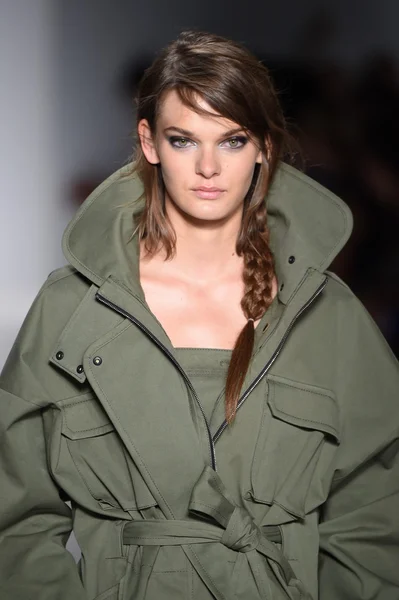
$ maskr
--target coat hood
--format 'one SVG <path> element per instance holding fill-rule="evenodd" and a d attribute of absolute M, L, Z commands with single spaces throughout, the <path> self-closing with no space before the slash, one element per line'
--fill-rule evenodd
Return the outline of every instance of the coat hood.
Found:
<path fill-rule="evenodd" d="M 267 197 L 271 248 L 274 254 L 279 288 L 279 299 L 286 304 L 307 271 L 313 269 L 322 272 L 328 267 L 347 241 L 352 231 L 352 215 L 345 203 L 332 193 L 296 169 L 282 163 L 277 173 Z M 143 185 L 137 175 L 131 172 L 133 165 L 129 164 L 116 172 L 106 180 L 87 198 L 66 229 L 63 239 L 63 249 L 67 261 L 92 282 L 100 286 L 111 276 L 136 296 L 145 298 L 139 280 L 137 235 L 132 237 L 134 229 L 133 218 L 142 206 Z"/>

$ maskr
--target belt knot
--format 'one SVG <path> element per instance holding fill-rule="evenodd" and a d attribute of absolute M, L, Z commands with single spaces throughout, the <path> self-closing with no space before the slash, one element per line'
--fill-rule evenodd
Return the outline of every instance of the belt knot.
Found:
<path fill-rule="evenodd" d="M 226 546 L 234 550 L 242 552 L 248 552 L 257 548 L 259 544 L 262 534 L 260 530 L 249 513 L 245 508 L 235 505 L 221 479 L 216 472 L 206 466 L 194 488 L 189 507 L 191 513 L 195 513 L 202 517 L 205 515 L 210 516 L 225 529 L 220 541 Z"/>
<path fill-rule="evenodd" d="M 254 522 L 252 518 L 246 510 L 239 507 L 235 507 L 230 517 L 226 528 L 221 538 L 221 543 L 233 550 L 241 552 L 248 552 L 254 550 L 258 547 L 260 541 L 261 533 L 259 529 Z"/>

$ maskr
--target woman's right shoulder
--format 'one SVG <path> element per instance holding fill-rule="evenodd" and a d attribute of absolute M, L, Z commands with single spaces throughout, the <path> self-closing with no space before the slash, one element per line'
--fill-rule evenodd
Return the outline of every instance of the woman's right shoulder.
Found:
<path fill-rule="evenodd" d="M 41 381 L 51 382 L 54 376 L 49 360 L 61 334 L 75 312 L 92 287 L 92 283 L 83 277 L 76 269 L 68 265 L 51 272 L 39 290 L 22 324 L 0 375 L 0 388 L 6 389 L 16 395 L 23 397 L 23 392 L 19 392 L 20 387 L 33 387 L 30 378 L 26 386 L 21 386 L 27 375 L 35 374 Z"/>
<path fill-rule="evenodd" d="M 32 320 L 33 315 L 37 315 L 34 321 L 37 326 L 39 324 L 46 328 L 50 334 L 52 330 L 58 330 L 64 326 L 83 299 L 93 284 L 89 281 L 73 267 L 69 265 L 65 265 L 52 271 L 42 285 L 33 301 L 22 327 L 23 327 Z"/>
<path fill-rule="evenodd" d="M 76 289 L 85 285 L 87 291 L 87 285 L 89 285 L 86 280 L 82 277 L 74 267 L 70 265 L 65 265 L 50 272 L 47 278 L 44 282 L 38 293 L 38 296 L 51 287 L 53 292 L 62 291 L 64 292 L 66 288 L 70 288 L 71 290 Z"/>

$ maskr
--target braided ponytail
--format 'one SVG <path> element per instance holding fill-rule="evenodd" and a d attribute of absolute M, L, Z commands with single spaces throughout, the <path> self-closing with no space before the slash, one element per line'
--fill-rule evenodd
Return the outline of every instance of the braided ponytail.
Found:
<path fill-rule="evenodd" d="M 251 360 L 254 343 L 254 322 L 261 318 L 272 302 L 272 286 L 274 275 L 274 259 L 269 246 L 266 205 L 263 199 L 267 186 L 267 176 L 265 172 L 267 168 L 263 165 L 260 171 L 255 172 L 254 181 L 258 179 L 252 199 L 248 207 L 244 209 L 243 221 L 240 234 L 237 242 L 237 254 L 243 256 L 244 262 L 243 278 L 244 284 L 244 295 L 240 303 L 247 322 L 237 338 L 233 351 L 227 375 L 225 397 L 225 413 L 226 419 L 230 424 L 234 419 L 241 390 Z"/>

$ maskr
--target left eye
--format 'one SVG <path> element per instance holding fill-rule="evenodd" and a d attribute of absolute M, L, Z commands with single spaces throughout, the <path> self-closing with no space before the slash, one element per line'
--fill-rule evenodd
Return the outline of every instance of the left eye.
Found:
<path fill-rule="evenodd" d="M 227 145 L 228 148 L 235 149 L 243 147 L 247 142 L 247 138 L 243 137 L 244 136 L 240 136 L 238 137 L 234 137 L 227 140 L 222 144 L 224 145 L 228 144 Z"/>

